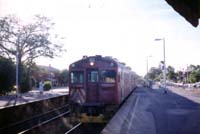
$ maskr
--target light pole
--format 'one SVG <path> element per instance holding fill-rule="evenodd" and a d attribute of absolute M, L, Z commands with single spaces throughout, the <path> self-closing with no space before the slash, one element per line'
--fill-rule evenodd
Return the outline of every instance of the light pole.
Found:
<path fill-rule="evenodd" d="M 16 52 L 16 97 L 19 97 L 19 57 L 18 59 L 19 54 L 19 50 L 17 49 L 19 49 L 17 45 Z"/>
<path fill-rule="evenodd" d="M 164 71 L 163 75 L 164 83 L 164 89 L 166 89 L 166 67 L 165 54 L 165 38 L 158 38 L 154 40 L 157 41 L 161 41 L 162 39 L 163 43 L 163 49 L 164 63 Z"/>

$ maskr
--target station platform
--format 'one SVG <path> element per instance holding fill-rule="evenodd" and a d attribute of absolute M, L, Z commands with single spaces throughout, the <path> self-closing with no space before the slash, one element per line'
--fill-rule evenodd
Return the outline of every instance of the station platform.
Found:
<path fill-rule="evenodd" d="M 65 88 L 55 88 L 48 91 L 43 91 L 42 95 L 37 89 L 32 90 L 27 93 L 24 93 L 20 94 L 17 98 L 16 95 L 10 95 L 4 96 L 0 96 L 0 109 L 1 109 L 5 108 L 19 105 L 32 102 L 43 100 L 51 98 L 56 97 L 63 95 L 68 95 L 68 91 L 69 91 L 67 87 L 63 87 Z"/>
<path fill-rule="evenodd" d="M 187 93 L 183 90 L 171 88 L 167 90 L 165 94 L 163 89 L 138 88 L 137 88 L 124 103 L 114 116 L 102 131 L 101 134 L 160 134 L 200 134 L 200 96 L 192 94 Z"/>

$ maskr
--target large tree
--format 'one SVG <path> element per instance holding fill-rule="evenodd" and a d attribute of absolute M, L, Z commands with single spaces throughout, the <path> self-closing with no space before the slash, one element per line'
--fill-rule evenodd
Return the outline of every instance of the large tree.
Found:
<path fill-rule="evenodd" d="M 22 21 L 21 21 L 15 16 L 9 16 L 0 18 L 0 56 L 9 58 L 14 59 L 18 51 L 19 66 L 21 71 L 22 65 L 29 69 L 27 73 L 29 74 L 30 68 L 34 62 L 35 59 L 41 56 L 52 58 L 53 58 L 59 54 L 63 49 L 61 41 L 62 38 L 58 38 L 58 35 L 53 35 L 52 29 L 54 25 L 50 19 L 46 17 L 38 15 L 36 15 L 30 23 L 26 23 Z"/>
<path fill-rule="evenodd" d="M 34 59 L 43 56 L 52 58 L 62 51 L 62 45 L 60 42 L 58 45 L 58 38 L 57 40 L 58 35 L 55 35 L 53 38 L 50 30 L 52 29 L 54 25 L 49 18 L 42 16 L 36 15 L 31 23 L 25 24 L 22 23 L 17 17 L 13 16 L 4 17 L 0 19 L 0 51 L 1 56 L 6 56 L 10 58 L 14 58 L 12 57 L 16 55 L 16 50 L 18 50 L 19 63 L 27 64 L 32 63 Z"/>

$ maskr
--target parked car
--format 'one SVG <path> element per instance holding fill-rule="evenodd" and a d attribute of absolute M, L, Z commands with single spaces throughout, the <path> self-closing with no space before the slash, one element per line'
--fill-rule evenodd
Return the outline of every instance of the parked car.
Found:
<path fill-rule="evenodd" d="M 193 87 L 200 88 L 200 82 L 196 82 L 193 86 Z"/>

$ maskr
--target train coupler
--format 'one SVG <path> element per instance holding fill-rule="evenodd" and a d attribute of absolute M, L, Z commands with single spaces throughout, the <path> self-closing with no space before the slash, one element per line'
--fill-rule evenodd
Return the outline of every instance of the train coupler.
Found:
<path fill-rule="evenodd" d="M 99 114 L 98 116 L 92 116 L 85 114 L 87 113 L 82 113 L 80 117 L 80 121 L 83 123 L 106 123 L 106 122 L 105 118 L 103 114 Z"/>

